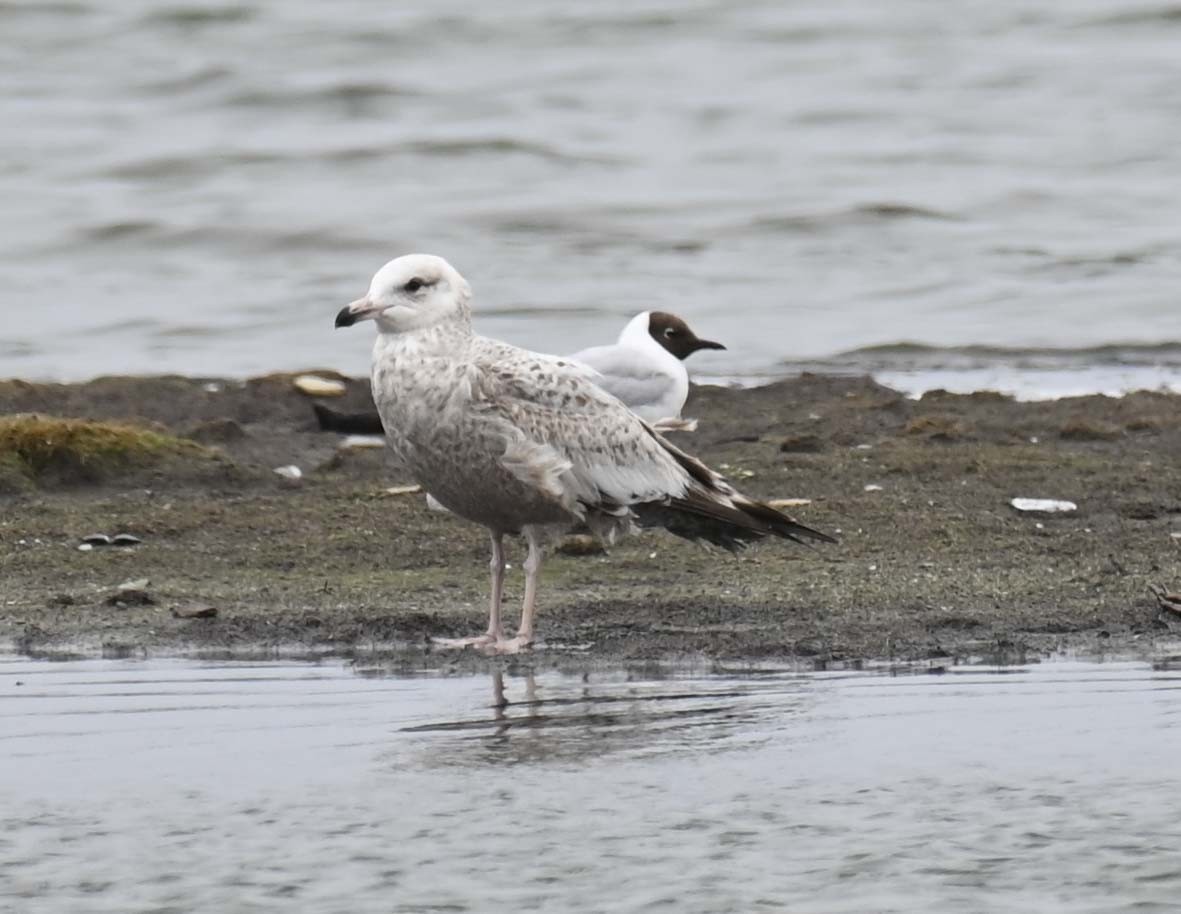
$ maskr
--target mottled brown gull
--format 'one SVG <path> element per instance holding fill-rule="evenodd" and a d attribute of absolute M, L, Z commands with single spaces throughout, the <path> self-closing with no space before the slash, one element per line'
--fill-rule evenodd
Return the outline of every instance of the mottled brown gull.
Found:
<path fill-rule="evenodd" d="M 373 394 L 393 455 L 427 491 L 452 512 L 489 529 L 492 543 L 490 614 L 486 634 L 459 642 L 511 653 L 532 645 L 539 574 L 546 540 L 582 521 L 607 541 L 637 525 L 662 527 L 681 537 L 710 543 L 733 551 L 768 536 L 833 542 L 832 538 L 736 491 L 718 474 L 665 440 L 654 428 L 593 382 L 592 371 L 570 360 L 538 354 L 473 334 L 471 326 L 470 286 L 443 258 L 415 253 L 395 259 L 377 271 L 366 295 L 341 309 L 336 318 L 337 328 L 375 319 L 378 329 L 371 372 Z M 504 536 L 521 533 L 527 538 L 526 585 L 518 636 L 506 639 L 500 612 L 505 567 Z"/>

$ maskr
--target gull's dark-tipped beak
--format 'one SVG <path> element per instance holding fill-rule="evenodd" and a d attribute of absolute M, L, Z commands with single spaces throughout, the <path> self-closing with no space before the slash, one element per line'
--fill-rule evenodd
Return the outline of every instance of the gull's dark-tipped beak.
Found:
<path fill-rule="evenodd" d="M 726 346 L 718 342 L 708 340 L 698 339 L 696 342 L 696 349 L 726 350 Z"/>
<path fill-rule="evenodd" d="M 382 309 L 372 303 L 368 297 L 364 297 L 348 304 L 337 313 L 335 320 L 335 327 L 338 328 L 351 326 L 361 321 L 375 318 Z"/>

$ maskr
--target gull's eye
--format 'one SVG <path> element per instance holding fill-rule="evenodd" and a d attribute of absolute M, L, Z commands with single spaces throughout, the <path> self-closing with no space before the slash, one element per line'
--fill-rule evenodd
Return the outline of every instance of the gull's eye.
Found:
<path fill-rule="evenodd" d="M 416 277 L 408 281 L 404 286 L 404 290 L 409 293 L 414 293 L 424 286 L 426 284 L 420 279 Z"/>
<path fill-rule="evenodd" d="M 676 335 L 676 331 L 671 327 L 665 329 L 664 334 L 665 337 L 670 339 Z"/>

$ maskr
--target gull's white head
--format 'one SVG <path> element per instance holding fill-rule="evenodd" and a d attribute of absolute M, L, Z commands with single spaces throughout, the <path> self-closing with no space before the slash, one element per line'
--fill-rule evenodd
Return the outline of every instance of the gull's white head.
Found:
<path fill-rule="evenodd" d="M 374 276 L 366 295 L 344 307 L 336 316 L 335 327 L 350 326 L 361 321 L 374 319 L 382 332 L 404 332 L 431 326 L 449 319 L 468 316 L 471 291 L 467 281 L 442 257 L 424 254 L 412 254 L 396 258 L 383 266 Z"/>

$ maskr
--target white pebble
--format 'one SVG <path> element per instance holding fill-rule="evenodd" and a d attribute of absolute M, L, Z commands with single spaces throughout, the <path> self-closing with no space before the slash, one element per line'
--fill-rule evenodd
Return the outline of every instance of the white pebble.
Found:
<path fill-rule="evenodd" d="M 302 471 L 297 465 L 287 465 L 274 468 L 274 473 L 287 479 L 296 480 L 301 479 L 302 475 Z"/>
<path fill-rule="evenodd" d="M 316 375 L 299 375 L 292 381 L 297 390 L 309 396 L 328 397 L 342 396 L 347 392 L 347 385 L 341 380 L 324 378 Z"/>
<path fill-rule="evenodd" d="M 777 509 L 806 506 L 811 504 L 813 500 L 806 498 L 782 498 L 769 500 L 766 504 L 771 507 Z"/>
<path fill-rule="evenodd" d="M 864 486 L 864 492 L 871 492 L 882 491 L 883 487 L 877 484 L 868 484 Z"/>
<path fill-rule="evenodd" d="M 339 445 L 339 449 L 372 449 L 383 448 L 386 442 L 384 437 L 373 435 L 364 435 L 356 434 L 346 436 Z"/>
<path fill-rule="evenodd" d="M 1013 498 L 1010 502 L 1011 506 L 1017 510 L 1024 512 L 1049 513 L 1063 513 L 1075 511 L 1078 507 L 1074 502 L 1062 500 L 1026 498 Z"/>

